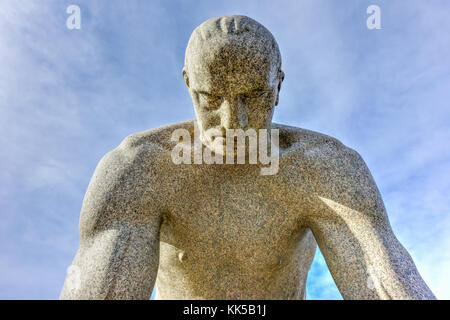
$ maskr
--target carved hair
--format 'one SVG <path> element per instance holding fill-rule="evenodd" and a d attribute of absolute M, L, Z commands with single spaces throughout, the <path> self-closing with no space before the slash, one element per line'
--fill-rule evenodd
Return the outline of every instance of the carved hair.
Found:
<path fill-rule="evenodd" d="M 278 69 L 280 76 L 285 77 L 281 70 L 281 54 L 277 43 L 271 32 L 258 22 L 246 16 L 240 15 L 229 15 L 210 19 L 204 22 L 194 30 L 190 38 L 186 49 L 185 60 L 185 69 L 188 65 L 188 61 L 192 55 L 197 54 L 201 48 L 208 47 L 208 44 L 219 43 L 218 39 L 222 40 L 221 43 L 229 43 L 233 42 L 235 44 L 240 42 L 247 47 L 255 47 L 258 51 L 263 52 L 271 56 Z"/>

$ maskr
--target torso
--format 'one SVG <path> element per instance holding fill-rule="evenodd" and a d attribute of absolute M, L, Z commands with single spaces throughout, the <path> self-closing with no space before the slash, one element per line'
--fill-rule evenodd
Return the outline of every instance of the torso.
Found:
<path fill-rule="evenodd" d="M 192 130 L 192 121 L 163 128 L 153 138 L 168 152 L 162 169 L 166 174 L 164 191 L 168 200 L 166 209 L 162 214 L 162 222 L 160 232 L 160 258 L 157 280 L 158 298 L 163 299 L 304 299 L 306 278 L 315 253 L 316 243 L 305 219 L 310 194 L 309 185 L 303 181 L 302 175 L 310 174 L 307 169 L 308 162 L 302 160 L 304 154 L 329 137 L 322 135 L 318 136 L 306 130 L 276 125 L 280 130 L 280 171 L 275 175 L 261 176 L 258 165 L 188 165 L 184 164 L 176 165 L 171 162 L 170 151 L 174 144 L 169 143 L 171 131 L 180 127 Z"/>

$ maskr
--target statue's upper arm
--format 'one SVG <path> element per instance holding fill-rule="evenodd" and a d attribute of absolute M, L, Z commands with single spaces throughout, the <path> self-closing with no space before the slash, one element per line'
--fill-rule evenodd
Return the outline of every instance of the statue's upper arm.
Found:
<path fill-rule="evenodd" d="M 97 299 L 112 298 L 130 298 L 137 299 L 150 297 L 158 266 L 159 246 L 159 234 L 161 203 L 159 196 L 163 193 L 157 191 L 156 175 L 147 161 L 151 161 L 152 146 L 129 147 L 126 141 L 121 146 L 105 155 L 99 163 L 91 180 L 83 202 L 80 219 L 80 247 L 74 260 L 73 264 L 80 268 L 82 274 L 80 288 L 73 293 L 65 283 L 61 298 L 93 298 Z M 162 184 L 158 184 L 159 190 Z"/>
<path fill-rule="evenodd" d="M 151 145 L 137 146 L 130 146 L 126 139 L 119 147 L 108 153 L 101 159 L 91 179 L 83 202 L 80 220 L 80 237 L 87 236 L 118 225 L 143 224 L 155 224 L 159 217 L 161 210 L 161 201 L 162 187 L 154 170 L 154 164 L 149 164 L 152 160 L 152 152 L 156 147 Z"/>
<path fill-rule="evenodd" d="M 360 155 L 352 149 L 345 146 L 337 140 L 331 140 L 331 141 L 317 148 L 310 153 L 310 170 L 314 172 L 313 178 L 311 184 L 311 189 L 317 205 L 315 208 L 315 218 L 321 212 L 324 204 L 334 202 L 362 213 L 369 219 L 375 222 L 381 223 L 388 223 L 386 212 L 380 193 L 372 176 L 366 164 Z"/>
<path fill-rule="evenodd" d="M 358 153 L 338 143 L 333 143 L 325 146 L 315 154 L 316 171 L 315 180 L 312 184 L 312 196 L 315 204 L 310 216 L 309 225 L 317 241 L 335 281 L 344 298 L 355 299 L 412 299 L 433 298 L 434 296 L 421 278 L 411 258 L 392 232 L 380 193 L 366 165 Z"/>

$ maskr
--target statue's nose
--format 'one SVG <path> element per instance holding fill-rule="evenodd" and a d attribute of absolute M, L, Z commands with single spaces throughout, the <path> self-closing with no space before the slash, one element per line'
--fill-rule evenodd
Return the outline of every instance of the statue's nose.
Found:
<path fill-rule="evenodd" d="M 222 117 L 222 126 L 226 129 L 241 129 L 245 128 L 248 124 L 248 114 L 245 105 L 240 97 L 237 97 L 233 99 L 224 99 L 221 107 Z"/>

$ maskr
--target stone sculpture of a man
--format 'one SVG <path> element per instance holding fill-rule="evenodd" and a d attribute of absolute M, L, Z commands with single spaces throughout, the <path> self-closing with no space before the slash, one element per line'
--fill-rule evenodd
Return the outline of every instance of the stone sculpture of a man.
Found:
<path fill-rule="evenodd" d="M 92 177 L 82 207 L 80 222 L 80 246 L 72 265 L 78 271 L 77 282 L 68 276 L 60 297 L 64 299 L 149 299 L 156 280 L 159 299 L 304 299 L 307 275 L 318 243 L 340 292 L 345 299 L 434 299 L 433 294 L 421 278 L 410 256 L 392 232 L 380 194 L 368 169 L 358 153 L 331 137 L 303 129 L 272 123 L 272 118 L 284 77 L 278 45 L 270 32 L 259 23 L 247 17 L 236 15 L 210 19 L 195 29 L 187 47 L 183 75 L 195 108 L 196 119 L 130 135 L 115 149 L 104 156 Z M 199 131 L 200 148 L 217 156 L 236 155 L 236 148 L 221 153 L 225 133 L 232 129 L 254 129 L 260 141 L 272 139 L 269 130 L 275 129 L 278 135 L 278 171 L 273 174 L 261 174 L 262 163 L 211 164 L 207 163 L 174 163 L 172 152 L 177 143 L 173 138 L 173 131 L 183 129 L 193 137 Z M 206 132 L 211 128 L 220 133 L 212 136 Z"/>

